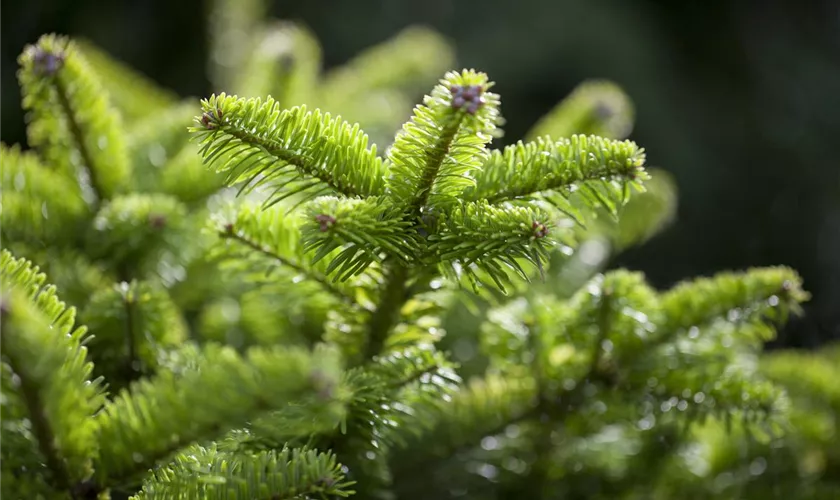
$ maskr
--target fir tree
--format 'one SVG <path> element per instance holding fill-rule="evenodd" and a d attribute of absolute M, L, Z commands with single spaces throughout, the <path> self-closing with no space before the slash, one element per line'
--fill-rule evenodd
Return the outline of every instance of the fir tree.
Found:
<path fill-rule="evenodd" d="M 610 82 L 587 82 L 538 122 L 525 140 L 497 150 L 490 146 L 501 134 L 500 100 L 486 74 L 472 70 L 446 72 L 390 140 L 394 118 L 368 106 L 365 96 L 390 96 L 403 105 L 433 69 L 420 58 L 391 56 L 436 50 L 444 42 L 428 31 L 413 29 L 320 80 L 317 45 L 302 27 L 288 24 L 260 25 L 246 41 L 229 38 L 257 20 L 260 8 L 235 10 L 217 3 L 216 49 L 214 81 L 237 92 L 181 103 L 87 43 L 50 35 L 24 50 L 20 72 L 32 151 L 3 146 L 2 279 L 2 493 L 10 498 L 569 498 L 736 498 L 807 493 L 829 497 L 838 458 L 831 445 L 838 400 L 833 392 L 834 351 L 807 358 L 790 352 L 761 357 L 762 345 L 807 296 L 795 271 L 781 266 L 690 280 L 663 292 L 651 288 L 640 273 L 607 268 L 611 254 L 643 241 L 672 219 L 674 194 L 666 175 L 647 170 L 645 151 L 628 139 L 633 112 L 626 95 Z M 371 125 L 383 152 L 355 122 Z"/>

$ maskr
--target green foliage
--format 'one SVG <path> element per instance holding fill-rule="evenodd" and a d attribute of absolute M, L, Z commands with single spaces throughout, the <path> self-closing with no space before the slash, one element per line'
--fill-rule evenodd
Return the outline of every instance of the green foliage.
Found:
<path fill-rule="evenodd" d="M 460 73 L 448 73 L 425 100 L 423 105 L 416 107 L 412 119 L 405 125 L 387 154 L 392 165 L 388 182 L 389 191 L 396 200 L 408 201 L 413 210 L 423 207 L 437 208 L 448 204 L 472 184 L 471 173 L 479 168 L 488 154 L 484 146 L 489 143 L 498 117 L 499 100 L 497 95 L 486 91 L 491 86 L 485 75 L 471 71 Z M 468 103 L 461 92 L 475 94 Z M 459 99 L 463 104 L 456 105 Z"/>
<path fill-rule="evenodd" d="M 0 160 L 3 166 L 3 180 L 0 192 L 3 201 L 2 210 L 2 239 L 23 242 L 43 242 L 47 244 L 55 244 L 76 238 L 76 222 L 90 212 L 77 185 L 70 179 L 54 176 L 50 170 L 40 162 L 37 156 L 16 146 L 10 147 L 0 144 Z M 30 202 L 34 199 L 43 201 L 40 205 Z"/>
<path fill-rule="evenodd" d="M 317 391 L 328 403 L 338 367 L 334 354 L 322 348 L 314 355 L 299 349 L 251 350 L 244 359 L 228 348 L 211 345 L 195 355 L 195 364 L 180 371 L 166 371 L 153 378 L 136 383 L 130 391 L 123 391 L 96 415 L 101 463 L 97 472 L 101 482 L 133 477 L 137 473 L 144 472 L 157 461 L 168 456 L 172 452 L 207 435 L 217 435 L 265 412 L 275 410 L 295 399 L 301 398 L 310 391 Z M 213 387 L 212 398 L 203 392 L 206 387 Z M 273 391 L 265 391 L 265 385 L 275 387 Z"/>
<path fill-rule="evenodd" d="M 121 126 L 121 118 L 112 108 L 95 74 L 89 70 L 83 56 L 68 38 L 48 35 L 41 38 L 38 43 L 27 47 L 19 59 L 21 68 L 18 74 L 23 95 L 23 106 L 28 112 L 28 137 L 30 145 L 41 151 L 47 164 L 60 175 L 81 178 L 86 197 L 91 201 L 108 199 L 126 188 L 130 177 L 130 168 L 123 136 L 119 133 Z"/>
<path fill-rule="evenodd" d="M 10 418 L 3 427 L 4 441 L 7 437 L 19 454 L 10 463 L 3 459 L 4 492 L 53 491 L 52 496 L 85 488 L 130 487 L 138 474 L 187 445 L 204 438 L 216 436 L 264 413 L 274 411 L 311 393 L 319 394 L 315 404 L 329 407 L 341 366 L 334 349 L 322 346 L 315 350 L 274 348 L 248 351 L 247 357 L 238 356 L 232 349 L 212 344 L 200 349 L 193 346 L 169 348 L 169 354 L 159 354 L 158 362 L 166 368 L 153 377 L 136 382 L 110 400 L 105 397 L 101 377 L 92 381 L 93 364 L 87 360 L 87 328 L 74 326 L 75 311 L 57 298 L 54 285 L 44 285 L 45 276 L 29 263 L 4 251 L 0 260 L 4 293 L 2 298 L 3 356 L 3 385 L 10 395 L 4 402 Z M 28 465 L 41 461 L 48 486 L 21 477 Z M 144 304 L 143 287 L 132 285 L 121 291 L 123 302 L 135 301 L 141 310 Z M 92 343 L 98 355 L 108 355 L 107 347 Z M 237 479 L 250 478 L 248 470 L 232 472 Z M 214 386 L 214 398 L 208 398 L 201 388 Z M 268 395 L 263 391 L 266 383 L 277 388 Z M 23 441 L 36 444 L 35 448 L 23 448 Z M 109 298 L 94 299 L 93 308 Z M 150 318 L 156 311 L 140 311 Z"/>
<path fill-rule="evenodd" d="M 333 455 L 306 450 L 294 450 L 284 449 L 280 452 L 268 451 L 248 456 L 226 454 L 213 448 L 207 449 L 199 447 L 188 455 L 180 455 L 171 466 L 156 472 L 155 478 L 146 482 L 141 493 L 133 498 L 140 500 L 149 498 L 172 499 L 210 498 L 227 499 L 233 497 L 287 499 L 323 495 L 346 497 L 354 492 L 348 488 L 353 484 L 343 480 L 344 476 Z"/>
<path fill-rule="evenodd" d="M 92 73 L 98 76 L 101 85 L 108 94 L 110 103 L 118 110 L 126 123 L 132 124 L 145 118 L 153 116 L 156 112 L 168 110 L 177 103 L 177 97 L 174 93 L 161 88 L 148 78 L 126 64 L 116 60 L 89 40 L 77 39 L 75 43 L 75 49 L 82 54 Z M 177 134 L 173 134 L 169 137 L 176 138 Z"/>
<path fill-rule="evenodd" d="M 837 366 L 836 345 L 829 345 L 814 353 L 795 351 L 780 351 L 768 353 L 761 361 L 760 370 L 765 376 L 786 390 L 791 400 L 790 408 L 787 414 L 786 431 L 766 440 L 757 440 L 746 431 L 744 424 L 734 423 L 728 427 L 716 420 L 696 429 L 689 443 L 691 451 L 676 459 L 662 481 L 664 493 L 676 496 L 692 491 L 706 498 L 751 498 L 774 497 L 829 499 L 836 496 L 838 465 L 836 419 L 838 404 L 836 386 Z"/>
<path fill-rule="evenodd" d="M 723 273 L 656 291 L 641 273 L 608 268 L 613 254 L 651 238 L 675 217 L 675 189 L 666 172 L 648 173 L 645 150 L 626 138 L 632 127 L 633 105 L 613 82 L 587 81 L 515 143 L 497 150 L 492 142 L 501 136 L 500 99 L 487 75 L 475 70 L 452 71 L 452 51 L 443 37 L 415 26 L 322 76 L 319 43 L 303 25 L 263 20 L 265 3 L 212 1 L 210 76 L 219 94 L 181 102 L 89 44 L 48 34 L 22 54 L 20 75 L 34 152 L 2 145 L 3 187 L 2 253 L 2 492 L 11 498 L 497 498 L 763 498 L 804 494 L 819 498 L 836 486 L 837 349 L 814 355 L 760 352 L 765 342 L 809 297 L 795 271 L 782 266 Z"/>
<path fill-rule="evenodd" d="M 37 440 L 38 448 L 18 451 L 25 454 L 38 454 L 47 465 L 54 487 L 67 488 L 91 473 L 91 461 L 95 452 L 95 429 L 89 419 L 105 403 L 100 380 L 91 380 L 92 364 L 86 361 L 86 328 L 75 326 L 75 310 L 66 306 L 56 295 L 55 286 L 45 284 L 46 276 L 28 261 L 16 259 L 5 250 L 0 255 L 0 275 L 2 282 L 3 377 L 5 387 L 11 387 L 30 422 L 29 429 L 18 427 L 15 420 L 3 427 L 5 442 L 8 431 L 11 442 L 18 440 L 25 429 Z M 26 469 L 13 470 L 14 464 L 3 472 L 17 476 Z M 11 491 L 16 491 L 12 480 Z M 17 413 L 13 405 L 11 414 Z"/>
<path fill-rule="evenodd" d="M 277 101 L 215 96 L 202 102 L 203 112 L 192 129 L 201 144 L 205 162 L 226 173 L 226 183 L 241 186 L 240 192 L 259 188 L 267 190 L 267 206 L 294 197 L 305 206 L 311 222 L 302 231 L 304 249 L 315 251 L 315 262 L 337 251 L 329 271 L 340 281 L 361 273 L 382 254 L 402 261 L 403 265 L 432 260 L 448 265 L 455 262 L 476 288 L 483 284 L 476 267 L 501 289 L 509 280 L 507 269 L 526 275 L 517 259 L 523 258 L 540 268 L 547 259 L 542 240 L 550 231 L 547 217 L 526 207 L 498 209 L 485 204 L 541 194 L 560 207 L 571 207 L 569 196 L 573 189 L 579 190 L 583 203 L 605 205 L 612 211 L 629 196 L 628 188 L 644 178 L 642 152 L 634 143 L 578 136 L 556 142 L 548 140 L 492 154 L 486 149 L 498 118 L 499 97 L 487 91 L 491 84 L 484 74 L 468 71 L 447 73 L 399 133 L 384 164 L 361 130 L 317 112 L 307 113 L 303 106 L 280 112 Z M 425 234 L 430 244 L 424 245 L 417 234 Z M 342 195 L 350 199 L 328 198 L 324 195 Z"/>
<path fill-rule="evenodd" d="M 130 283 L 124 282 L 109 289 L 100 289 L 91 298 L 81 316 L 93 336 L 89 345 L 98 373 L 109 381 L 111 390 L 115 392 L 140 376 L 156 372 L 160 358 L 165 352 L 179 347 L 187 338 L 186 326 L 176 306 L 163 289 L 150 283 L 134 281 Z"/>
<path fill-rule="evenodd" d="M 537 122 L 528 134 L 528 139 L 533 140 L 543 136 L 564 137 L 576 134 L 586 134 L 618 139 L 626 138 L 631 132 L 634 116 L 633 105 L 629 98 L 618 85 L 610 81 L 595 80 L 582 83 L 565 99 Z"/>
<path fill-rule="evenodd" d="M 246 189 L 259 179 L 270 179 L 280 194 L 270 199 L 272 203 L 302 193 L 309 198 L 335 191 L 350 196 L 368 196 L 382 192 L 382 160 L 376 156 L 376 149 L 367 147 L 367 139 L 359 129 L 319 111 L 308 112 L 304 106 L 282 111 L 277 102 L 268 97 L 264 103 L 259 99 L 238 99 L 222 94 L 201 102 L 205 113 L 198 121 L 197 135 L 205 162 L 214 165 L 217 171 L 226 173 L 226 182 L 231 185 L 245 182 L 240 190 Z"/>

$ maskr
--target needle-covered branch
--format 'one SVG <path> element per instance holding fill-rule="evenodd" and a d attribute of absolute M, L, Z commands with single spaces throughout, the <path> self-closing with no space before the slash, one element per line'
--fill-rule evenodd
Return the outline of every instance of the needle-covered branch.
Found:
<path fill-rule="evenodd" d="M 510 284 L 509 271 L 515 272 L 521 279 L 528 280 L 530 275 L 521 265 L 527 263 L 541 270 L 548 260 L 548 252 L 554 241 L 550 235 L 552 225 L 547 214 L 529 207 L 495 207 L 484 202 L 472 203 L 467 202 L 457 206 L 443 224 L 445 231 L 429 237 L 431 252 L 447 266 L 457 262 L 464 273 L 474 276 L 474 267 L 487 273 L 503 291 L 505 283 Z"/>
<path fill-rule="evenodd" d="M 306 221 L 301 229 L 301 235 L 306 252 L 312 252 L 312 262 L 319 262 L 327 256 L 332 257 L 325 272 L 341 282 L 362 272 L 373 263 L 381 260 L 384 254 L 408 264 L 415 257 L 417 236 L 411 234 L 410 224 L 404 217 L 403 211 L 388 198 L 346 199 L 331 197 L 322 197 L 310 203 L 306 208 Z"/>
<path fill-rule="evenodd" d="M 130 176 L 131 169 L 124 141 L 121 119 L 110 103 L 94 72 L 89 69 L 81 54 L 69 39 L 53 35 L 45 35 L 34 45 L 28 45 L 18 60 L 21 68 L 18 73 L 23 95 L 23 107 L 29 112 L 30 122 L 27 130 L 30 145 L 40 150 L 46 164 L 73 178 L 79 177 L 89 189 L 87 196 L 92 201 L 108 199 L 125 188 Z"/>
<path fill-rule="evenodd" d="M 94 293 L 80 316 L 93 336 L 89 345 L 96 368 L 96 373 L 109 381 L 109 389 L 114 393 L 127 386 L 129 382 L 142 376 L 149 376 L 155 373 L 165 352 L 175 350 L 185 342 L 188 336 L 187 326 L 176 305 L 161 286 L 148 281 L 132 281 L 116 284 L 109 288 L 101 289 Z"/>
<path fill-rule="evenodd" d="M 280 21 L 265 26 L 255 36 L 255 47 L 243 61 L 243 70 L 232 75 L 235 79 L 228 91 L 243 97 L 256 97 L 270 95 L 285 108 L 310 103 L 319 89 L 319 75 L 322 62 L 321 49 L 312 32 L 304 26 L 286 21 Z"/>
<path fill-rule="evenodd" d="M 276 206 L 264 209 L 254 204 L 242 204 L 228 217 L 215 222 L 212 229 L 219 238 L 209 251 L 209 257 L 227 269 L 242 274 L 259 283 L 269 283 L 281 278 L 293 282 L 297 281 L 314 283 L 324 292 L 343 302 L 353 302 L 350 289 L 334 282 L 328 276 L 328 261 L 322 260 L 316 262 L 311 255 L 305 252 L 301 229 L 304 222 L 300 216 L 288 214 L 285 208 Z"/>
<path fill-rule="evenodd" d="M 142 491 L 132 499 L 139 500 L 164 498 L 179 499 L 196 498 L 226 500 L 233 498 L 245 498 L 257 500 L 287 500 L 327 496 L 344 498 L 352 495 L 352 481 L 348 481 L 335 455 L 329 452 L 321 453 L 314 450 L 285 448 L 278 451 L 264 451 L 252 454 L 231 454 L 219 450 L 214 446 L 207 448 L 197 446 L 181 454 L 170 464 L 155 471 L 154 476 L 145 481 Z"/>
<path fill-rule="evenodd" d="M 196 118 L 197 126 L 191 129 L 201 145 L 201 153 L 206 163 L 213 166 L 217 171 L 226 173 L 228 185 L 242 184 L 241 191 L 267 185 L 274 189 L 268 202 L 275 203 L 299 193 L 307 200 L 322 195 L 337 193 L 347 196 L 374 196 L 383 192 L 383 162 L 377 155 L 375 146 L 369 147 L 367 136 L 356 126 L 316 110 L 310 113 L 304 106 L 284 110 L 275 99 L 244 99 L 221 94 L 202 101 L 203 116 Z"/>
<path fill-rule="evenodd" d="M 491 140 L 498 118 L 499 97 L 487 90 L 492 86 L 485 74 L 465 69 L 462 73 L 449 72 L 415 110 L 412 118 L 404 125 L 388 155 L 391 162 L 391 167 L 388 174 L 388 187 L 391 197 L 396 201 L 405 204 L 419 215 L 419 210 L 427 206 L 438 207 L 450 204 L 460 196 L 466 188 L 473 185 L 472 173 L 486 161 L 489 153 L 485 147 Z"/>
<path fill-rule="evenodd" d="M 179 373 L 165 371 L 149 379 L 143 379 L 133 384 L 130 391 L 123 391 L 96 416 L 100 452 L 97 473 L 101 485 L 130 480 L 189 443 L 214 438 L 263 414 L 280 409 L 314 392 L 322 395 L 323 404 L 329 404 L 340 367 L 335 350 L 318 349 L 314 352 L 296 348 L 251 349 L 245 359 L 232 349 L 211 344 L 202 350 L 194 365 Z M 213 387 L 212 395 L 205 392 L 208 387 Z"/>
<path fill-rule="evenodd" d="M 399 452 L 411 454 L 400 458 L 400 462 L 406 464 L 422 464 L 424 460 L 451 456 L 454 452 L 479 445 L 483 437 L 503 432 L 507 426 L 532 415 L 536 404 L 536 386 L 534 380 L 527 377 L 520 377 L 513 379 L 505 379 L 501 377 L 490 376 L 485 379 L 474 381 L 448 401 L 442 400 L 434 417 L 425 419 L 421 433 L 414 429 L 404 429 L 406 447 Z"/>
<path fill-rule="evenodd" d="M 187 208 L 174 197 L 161 194 L 141 194 L 137 193 L 116 197 L 105 204 L 94 218 L 92 226 L 89 252 L 94 256 L 103 259 L 108 259 L 121 279 L 143 278 L 150 273 L 157 273 L 157 265 L 161 256 L 166 252 L 178 256 L 188 247 L 184 243 L 189 237 L 190 221 Z"/>
<path fill-rule="evenodd" d="M 92 474 L 92 460 L 97 451 L 94 426 L 90 418 L 105 402 L 102 380 L 90 377 L 94 366 L 87 360 L 87 349 L 84 345 L 88 339 L 86 328 L 75 325 L 75 309 L 69 308 L 56 295 L 54 286 L 45 284 L 45 275 L 25 259 L 16 259 L 5 249 L 0 256 L 0 275 L 3 292 L 2 301 L 3 361 L 19 381 L 15 390 L 24 401 L 35 439 L 58 486 L 67 489 Z"/>
<path fill-rule="evenodd" d="M 565 99 L 536 123 L 526 136 L 526 140 L 530 141 L 547 136 L 562 138 L 580 134 L 597 136 L 613 139 L 623 139 L 628 136 L 632 128 L 634 111 L 632 103 L 626 93 L 615 83 L 604 80 L 593 80 L 582 83 Z"/>
<path fill-rule="evenodd" d="M 667 319 L 666 331 L 676 331 L 694 326 L 700 326 L 716 319 L 726 319 L 729 314 L 734 313 L 738 317 L 767 314 L 784 322 L 789 312 L 800 313 L 799 303 L 808 299 L 809 294 L 801 289 L 801 279 L 796 272 L 788 267 L 772 267 L 751 269 L 742 273 L 727 272 L 718 274 L 711 278 L 701 278 L 681 283 L 662 297 L 662 307 Z"/>
<path fill-rule="evenodd" d="M 564 209 L 572 192 L 578 192 L 590 201 L 589 206 L 602 205 L 614 212 L 617 205 L 626 200 L 629 186 L 641 188 L 640 182 L 647 178 L 644 170 L 645 152 L 631 141 L 616 141 L 593 136 L 575 135 L 568 139 L 553 140 L 547 137 L 528 143 L 519 142 L 500 151 L 494 151 L 476 176 L 476 185 L 465 193 L 466 198 L 472 200 L 486 199 L 493 203 L 521 198 L 525 199 L 542 196 L 552 203 L 554 194 L 561 198 L 558 208 Z"/>
<path fill-rule="evenodd" d="M 8 147 L 4 144 L 0 144 L 0 164 L 2 164 L 2 183 L 0 183 L 0 193 L 2 197 L 2 222 L 0 228 L 4 240 L 8 241 L 45 243 L 49 245 L 60 245 L 68 243 L 78 237 L 78 228 L 91 217 L 91 212 L 83 197 L 78 185 L 71 179 L 64 176 L 56 176 L 52 170 L 41 162 L 32 151 L 21 151 L 19 146 Z"/>
<path fill-rule="evenodd" d="M 145 75 L 113 57 L 89 40 L 83 39 L 75 39 L 75 43 L 90 68 L 98 77 L 104 90 L 108 93 L 109 101 L 120 113 L 125 123 L 130 124 L 148 117 L 153 117 L 159 112 L 167 110 L 172 106 L 177 106 L 178 98 L 175 93 L 161 87 Z"/>

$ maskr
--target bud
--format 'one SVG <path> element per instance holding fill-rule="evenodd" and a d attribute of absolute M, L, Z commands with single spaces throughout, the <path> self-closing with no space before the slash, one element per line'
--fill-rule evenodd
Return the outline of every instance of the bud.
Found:
<path fill-rule="evenodd" d="M 33 65 L 34 69 L 38 74 L 48 76 L 54 75 L 63 67 L 64 61 L 64 54 L 54 54 L 40 47 L 36 47 L 33 56 Z"/>
<path fill-rule="evenodd" d="M 150 214 L 149 219 L 149 224 L 155 229 L 161 229 L 165 227 L 167 220 L 165 215 L 159 214 Z"/>
<path fill-rule="evenodd" d="M 330 215 L 324 214 L 320 214 L 315 217 L 316 222 L 320 223 L 320 231 L 325 232 L 329 230 L 336 223 L 336 219 Z"/>

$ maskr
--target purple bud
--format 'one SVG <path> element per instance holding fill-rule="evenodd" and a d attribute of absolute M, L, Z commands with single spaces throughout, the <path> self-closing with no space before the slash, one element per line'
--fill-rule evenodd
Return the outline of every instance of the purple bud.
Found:
<path fill-rule="evenodd" d="M 471 101 L 475 99 L 479 96 L 480 90 L 481 90 L 479 86 L 470 86 L 465 89 L 463 94 L 466 99 Z"/>
<path fill-rule="evenodd" d="M 466 109 L 469 114 L 475 114 L 481 105 L 479 102 L 474 101 L 470 101 L 468 104 Z"/>
<path fill-rule="evenodd" d="M 596 117 L 601 120 L 606 120 L 610 118 L 614 115 L 614 111 L 611 106 L 604 102 L 600 101 L 595 104 L 593 111 Z"/>
<path fill-rule="evenodd" d="M 465 102 L 466 102 L 464 98 L 462 96 L 458 95 L 452 99 L 452 107 L 455 109 L 459 109 L 464 106 Z"/>
<path fill-rule="evenodd" d="M 34 69 L 38 74 L 52 76 L 63 67 L 64 59 L 63 54 L 54 54 L 45 50 L 38 46 L 33 57 Z"/>
<path fill-rule="evenodd" d="M 532 225 L 532 229 L 534 230 L 534 236 L 537 238 L 542 238 L 548 235 L 548 230 L 545 225 L 539 222 L 534 221 Z"/>

